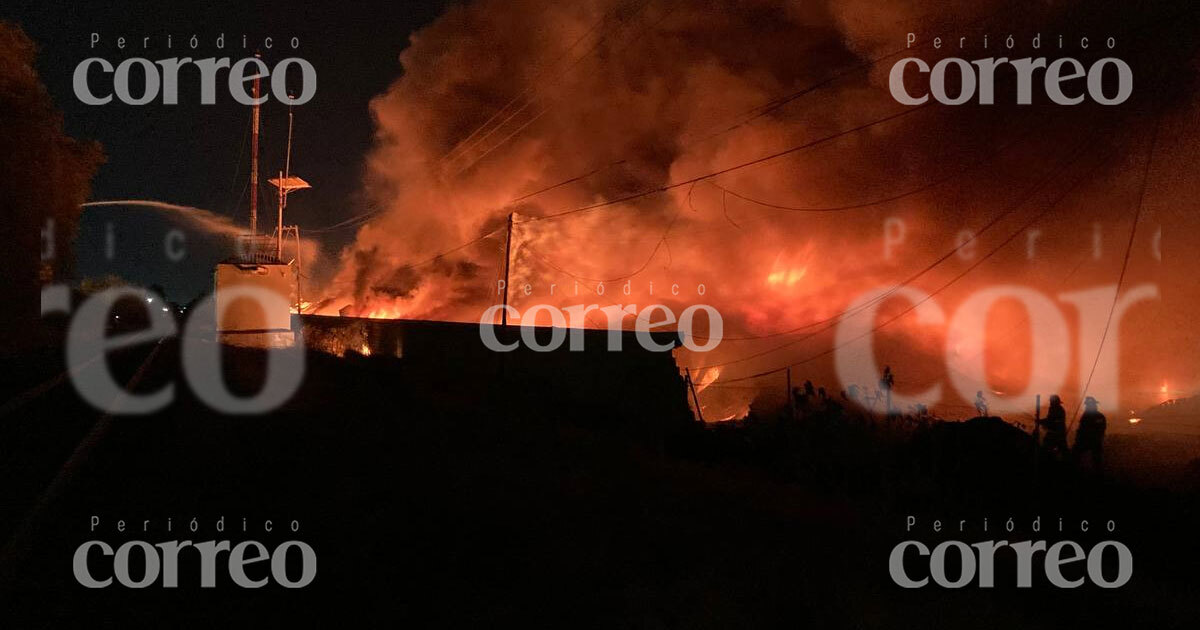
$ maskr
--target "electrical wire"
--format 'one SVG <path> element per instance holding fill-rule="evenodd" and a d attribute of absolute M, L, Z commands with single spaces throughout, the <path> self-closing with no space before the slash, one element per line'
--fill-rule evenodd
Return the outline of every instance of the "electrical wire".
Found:
<path fill-rule="evenodd" d="M 532 91 L 534 87 L 532 83 L 511 99 L 483 123 L 457 144 L 442 158 L 442 162 L 451 161 L 461 156 L 460 149 L 463 154 L 477 144 L 471 142 L 481 131 L 487 127 L 512 106 L 523 99 L 525 95 Z M 560 55 L 554 61 L 540 69 L 533 78 L 534 83 L 547 71 L 558 64 L 607 19 L 609 14 L 605 13 L 586 30 Z M 507 119 L 500 123 L 501 126 Z"/>
<path fill-rule="evenodd" d="M 407 263 L 398 266 L 401 268 L 410 268 L 417 267 L 432 263 L 446 256 L 471 246 L 487 239 L 503 231 L 505 227 L 501 227 L 454 247 L 417 262 Z"/>
<path fill-rule="evenodd" d="M 1142 213 L 1150 171 L 1158 139 L 1161 116 L 1160 114 L 1155 121 L 1143 170 L 1136 208 L 1116 288 L 1094 361 L 1068 426 L 1068 432 L 1076 421 L 1079 411 L 1086 397 L 1105 345 L 1128 268 L 1139 221 Z"/>
<path fill-rule="evenodd" d="M 899 49 L 871 59 L 829 76 L 798 90 L 770 100 L 733 116 L 741 120 L 697 140 L 683 143 L 680 149 L 688 149 L 733 131 L 757 119 L 767 115 L 808 94 L 816 92 L 835 83 L 840 79 L 870 68 L 882 62 L 905 52 L 920 50 L 932 44 L 932 39 L 916 46 Z M 510 200 L 509 206 L 569 184 L 586 179 L 598 173 L 626 163 L 631 158 L 624 158 L 593 169 L 583 174 L 571 177 Z M 965 27 L 972 27 L 999 13 L 998 11 L 968 23 Z"/>
<path fill-rule="evenodd" d="M 324 233 L 350 227 L 356 227 L 362 224 L 383 212 L 380 208 L 373 209 L 337 223 L 320 228 L 305 229 L 305 233 Z"/>
<path fill-rule="evenodd" d="M 832 323 L 844 318 L 864 311 L 882 302 L 931 271 L 966 247 L 1009 215 L 1014 212 L 1043 185 L 1068 165 L 1070 159 L 1064 159 L 1042 179 L 1036 182 L 1019 198 L 972 235 L 969 239 L 957 245 L 921 269 L 915 272 L 898 284 L 881 294 L 859 306 L 842 313 L 810 322 L 792 329 L 760 335 L 749 335 L 737 337 L 722 337 L 722 341 L 744 341 L 771 338 L 793 334 L 826 324 L 830 325 L 776 348 L 780 349 L 798 343 L 832 327 Z M 726 364 L 719 364 L 700 367 L 717 367 Z M 709 338 L 701 335 L 693 335 L 700 339 Z M 1082 142 L 1077 147 L 1083 147 Z"/>
<path fill-rule="evenodd" d="M 834 206 L 817 207 L 813 206 L 793 206 L 764 201 L 738 192 L 722 185 L 711 179 L 704 182 L 731 196 L 756 205 L 771 209 L 791 212 L 820 213 L 840 212 L 874 207 L 891 203 L 926 192 L 969 173 L 991 162 L 997 156 L 1034 132 L 1030 130 L 1003 145 L 995 152 L 969 162 L 964 166 L 907 191 L 864 202 Z"/>
<path fill-rule="evenodd" d="M 454 175 L 458 176 L 472 167 L 544 115 L 551 108 L 547 105 L 531 118 L 522 124 L 515 130 L 455 171 Z M 572 61 L 570 65 L 554 77 L 551 81 L 559 81 L 583 61 L 597 51 L 610 34 L 601 34 L 587 51 Z M 472 148 L 479 146 L 498 130 L 535 102 L 529 98 L 521 107 L 516 110 L 473 143 Z M 651 0 L 644 0 L 630 19 L 632 21 L 642 14 L 650 4 Z M 608 13 L 615 14 L 619 6 Z M 622 46 L 618 52 L 623 51 L 626 46 Z M 602 22 L 608 19 L 607 13 Z M 460 156 L 467 154 L 465 150 Z M 458 159 L 456 158 L 449 163 L 452 163 Z"/>
<path fill-rule="evenodd" d="M 732 166 L 677 182 L 670 183 L 654 188 L 616 198 L 550 214 L 525 219 L 522 223 L 530 223 L 556 219 L 566 216 L 611 206 L 657 194 L 692 184 L 745 168 L 756 165 L 788 155 L 882 124 L 898 119 L 929 107 L 931 101 L 925 104 L 905 109 L 887 116 L 770 154 Z"/>
<path fill-rule="evenodd" d="M 834 352 L 842 347 L 874 333 L 911 312 L 925 302 L 939 294 L 988 260 L 1023 232 L 1054 209 L 1063 199 L 1077 188 L 1089 174 L 1102 164 L 1098 163 L 1079 177 L 1042 211 L 1023 224 L 997 246 L 956 276 L 920 300 L 915 302 L 895 316 L 885 321 L 863 334 L 840 345 L 797 362 L 735 379 L 726 379 L 725 383 L 738 382 L 772 374 L 806 363 Z M 733 360 L 711 365 L 697 367 L 696 369 L 720 367 L 743 362 L 774 352 L 804 340 L 832 327 L 828 327 L 774 348 Z M 1043 178 L 1028 191 L 1014 204 L 999 217 L 1005 216 L 1034 196 L 1039 189 L 1069 165 L 1066 163 Z M 907 281 L 890 290 L 894 291 L 907 284 Z M 994 219 L 990 226 L 996 223 L 998 219 Z M 1075 157 L 1082 155 L 1082 150 Z M 978 237 L 978 232 L 973 239 Z"/>

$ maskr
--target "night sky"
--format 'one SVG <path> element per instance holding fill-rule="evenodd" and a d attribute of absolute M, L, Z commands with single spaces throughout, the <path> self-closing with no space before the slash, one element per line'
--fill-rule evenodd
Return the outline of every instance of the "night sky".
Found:
<path fill-rule="evenodd" d="M 408 44 L 409 35 L 442 12 L 446 3 L 437 1 L 365 2 L 348 5 L 326 2 L 80 3 L 17 0 L 0 7 L 0 18 L 17 22 L 40 47 L 36 69 L 64 116 L 67 134 L 101 143 L 107 158 L 93 182 L 92 200 L 149 199 L 208 209 L 246 224 L 249 153 L 249 109 L 233 101 L 219 74 L 216 105 L 199 105 L 199 79 L 181 75 L 179 104 L 133 106 L 115 101 L 103 106 L 86 106 L 75 97 L 71 85 L 73 70 L 84 59 L 97 55 L 115 64 L 133 55 L 154 61 L 172 57 L 229 57 L 234 61 L 254 53 L 240 48 L 242 34 L 253 40 L 272 35 L 277 42 L 298 36 L 301 47 L 293 53 L 288 46 L 262 51 L 268 66 L 287 56 L 301 56 L 316 67 L 319 88 L 312 101 L 296 109 L 293 173 L 305 177 L 315 188 L 290 197 L 286 222 L 308 227 L 328 226 L 365 210 L 360 196 L 362 159 L 370 146 L 373 127 L 367 103 L 401 75 L 397 56 Z M 211 282 L 211 259 L 220 256 L 219 240 L 189 231 L 189 257 L 177 265 L 162 260 L 163 236 L 172 223 L 154 210 L 93 208 L 85 212 L 76 254 L 80 276 L 115 274 L 137 282 L 164 285 L 171 299 L 187 301 Z M 263 108 L 261 169 L 265 211 L 260 224 L 270 231 L 275 224 L 273 190 L 264 180 L 282 166 L 287 124 L 286 108 L 273 99 Z M 107 223 L 112 222 L 119 254 L 110 263 L 101 254 Z M 325 235 L 326 252 L 333 254 L 353 236 L 353 229 Z M 195 33 L 200 47 L 192 51 L 186 41 Z M 216 38 L 225 32 L 226 49 L 216 49 Z M 92 50 L 89 39 L 94 31 L 103 38 Z M 126 50 L 117 49 L 116 38 L 127 37 Z M 112 83 L 94 84 L 97 94 Z M 143 37 L 151 37 L 148 50 L 141 47 Z M 166 49 L 166 35 L 172 35 L 172 49 Z"/>

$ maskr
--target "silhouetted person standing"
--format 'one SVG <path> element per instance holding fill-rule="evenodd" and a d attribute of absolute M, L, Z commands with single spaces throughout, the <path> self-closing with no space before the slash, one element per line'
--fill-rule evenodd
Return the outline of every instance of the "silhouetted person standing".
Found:
<path fill-rule="evenodd" d="M 1065 410 L 1058 395 L 1051 395 L 1046 418 L 1038 420 L 1038 424 L 1046 430 L 1046 434 L 1043 440 L 1043 447 L 1061 457 L 1069 453 L 1066 437 L 1066 417 Z"/>
<path fill-rule="evenodd" d="M 975 400 L 975 407 L 979 416 L 984 417 L 988 417 L 988 406 L 982 390 L 979 390 Z"/>
<path fill-rule="evenodd" d="M 1092 465 L 1098 471 L 1103 469 L 1103 441 L 1106 428 L 1106 417 L 1098 411 L 1098 401 L 1090 396 L 1085 399 L 1085 411 L 1081 416 L 1072 455 L 1073 459 L 1077 462 L 1084 453 L 1092 453 Z"/>
<path fill-rule="evenodd" d="M 891 393 L 895 380 L 894 374 L 889 366 L 885 366 L 884 370 L 879 382 L 880 388 L 886 397 L 887 413 L 890 417 L 892 413 Z"/>
<path fill-rule="evenodd" d="M 802 387 L 798 387 L 794 388 L 794 396 L 795 404 L 798 409 L 807 409 L 810 402 L 815 394 L 814 388 L 811 380 L 806 380 Z"/>

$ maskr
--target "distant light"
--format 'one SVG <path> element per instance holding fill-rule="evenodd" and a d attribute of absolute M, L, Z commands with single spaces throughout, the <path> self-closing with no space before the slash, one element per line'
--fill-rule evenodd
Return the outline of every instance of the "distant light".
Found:
<path fill-rule="evenodd" d="M 147 303 L 153 303 L 154 299 L 153 297 L 147 297 L 146 300 Z"/>
<path fill-rule="evenodd" d="M 1135 425 L 1141 422 L 1142 419 L 1138 417 L 1133 417 L 1129 418 L 1129 420 L 1130 425 Z"/>
<path fill-rule="evenodd" d="M 162 311 L 165 312 L 169 312 L 169 307 L 162 307 Z"/>

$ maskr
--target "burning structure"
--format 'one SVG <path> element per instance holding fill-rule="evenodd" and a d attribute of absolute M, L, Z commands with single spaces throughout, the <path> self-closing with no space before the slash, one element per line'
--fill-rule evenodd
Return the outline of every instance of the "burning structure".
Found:
<path fill-rule="evenodd" d="M 346 307 L 336 316 L 308 315 L 301 296 L 300 239 L 298 226 L 284 226 L 283 215 L 289 193 L 310 187 L 303 179 L 291 175 L 292 112 L 289 106 L 288 143 L 284 168 L 270 182 L 278 190 L 278 219 L 275 235 L 258 234 L 259 141 L 260 109 L 254 104 L 251 115 L 249 234 L 239 235 L 235 255 L 217 265 L 215 275 L 218 338 L 225 344 L 263 348 L 291 346 L 299 333 L 307 347 L 326 354 L 347 358 L 362 357 L 399 370 L 406 387 L 429 393 L 442 409 L 449 407 L 477 412 L 494 406 L 494 387 L 463 387 L 464 383 L 501 382 L 512 395 L 504 396 L 504 404 L 521 408 L 522 417 L 557 416 L 567 413 L 582 419 L 608 423 L 623 419 L 643 426 L 681 425 L 691 420 L 687 390 L 671 351 L 681 345 L 680 337 L 675 332 L 641 333 L 574 329 L 571 334 L 584 336 L 583 347 L 546 352 L 527 348 L 499 354 L 481 339 L 481 324 L 395 318 L 399 313 L 383 310 L 374 318 L 358 318 L 356 308 Z M 505 345 L 520 336 L 520 328 L 501 325 L 493 334 Z M 646 350 L 634 337 L 649 334 L 649 341 L 666 351 Z M 565 335 L 561 328 L 534 327 L 534 335 Z M 294 236 L 295 258 L 285 257 L 284 242 Z M 624 338 L 619 353 L 608 347 L 613 335 Z M 510 215 L 505 253 L 509 255 L 513 223 Z M 262 86 L 257 78 L 252 89 L 256 100 Z"/>
<path fill-rule="evenodd" d="M 1186 339 L 1186 313 L 1197 297 L 1182 272 L 1189 262 L 1161 247 L 1162 225 L 1186 222 L 1176 208 L 1196 187 L 1190 179 L 1167 190 L 1168 170 L 1192 162 L 1194 104 L 1156 89 L 1168 80 L 1151 68 L 1186 66 L 1190 49 L 1166 49 L 1113 13 L 1078 15 L 1073 4 L 1036 6 L 1010 26 L 1043 29 L 1048 34 L 1015 37 L 1011 55 L 1034 55 L 1053 30 L 1060 54 L 1092 64 L 1099 55 L 1117 55 L 1142 85 L 1123 106 L 1038 102 L 913 106 L 893 98 L 887 70 L 907 54 L 935 63 L 946 56 L 933 37 L 959 41 L 954 57 L 990 56 L 999 3 L 943 3 L 927 14 L 904 2 L 889 2 L 886 20 L 856 2 L 798 3 L 775 0 L 705 4 L 595 0 L 546 7 L 536 2 L 484 0 L 456 7 L 421 31 L 399 57 L 404 74 L 370 103 L 376 131 L 364 171 L 366 211 L 322 229 L 356 229 L 337 266 L 314 282 L 314 306 L 297 311 L 354 317 L 472 321 L 498 300 L 494 281 L 534 290 L 514 294 L 516 307 L 661 302 L 677 311 L 700 302 L 719 309 L 731 332 L 718 350 L 686 359 L 701 390 L 729 416 L 745 409 L 755 389 L 781 386 L 785 369 L 802 366 L 803 376 L 844 389 L 857 384 L 840 373 L 835 350 L 905 367 L 897 392 L 915 400 L 940 387 L 948 405 L 969 409 L 972 393 L 985 390 L 1024 409 L 1026 392 L 1075 389 L 1118 400 L 1115 383 L 1132 392 L 1163 376 L 1194 384 L 1195 363 L 1169 350 Z M 955 336 L 947 323 L 986 286 L 1026 286 L 1057 302 L 1079 353 L 1046 353 L 1056 378 L 1040 378 L 1029 312 L 1000 299 L 969 335 Z M 1070 301 L 1082 292 L 1132 294 L 1146 283 L 1162 288 L 1111 327 L 1137 352 L 1078 322 Z M 933 323 L 898 292 L 912 288 L 948 315 Z M 835 324 L 852 313 L 867 333 L 838 341 Z M 1071 38 L 1085 30 L 1107 34 L 1113 43 L 1102 51 Z M 1089 373 L 1119 363 L 1120 377 L 1093 383 Z M 996 74 L 1007 94 L 1016 76 L 1006 70 Z M 882 293 L 877 310 L 859 300 Z M 635 294 L 617 293 L 634 278 Z M 1170 1 L 1155 11 L 1170 16 Z"/>
<path fill-rule="evenodd" d="M 399 57 L 404 74 L 370 104 L 376 124 L 375 147 L 367 159 L 365 194 L 372 205 L 324 289 L 318 312 L 363 317 L 473 320 L 494 301 L 493 280 L 502 273 L 506 218 L 513 214 L 511 286 L 535 287 L 515 305 L 662 301 L 674 308 L 701 301 L 695 294 L 619 296 L 614 290 L 635 276 L 638 286 L 708 288 L 703 301 L 721 310 L 731 333 L 719 349 L 689 363 L 705 382 L 708 367 L 722 366 L 707 396 L 741 398 L 727 406 L 744 408 L 749 386 L 780 386 L 786 367 L 803 365 L 805 376 L 826 384 L 838 380 L 833 323 L 866 291 L 912 285 L 927 291 L 951 314 L 981 287 L 1018 284 L 1052 295 L 1156 280 L 1163 299 L 1142 303 L 1118 324 L 1128 347 L 1121 356 L 1125 390 L 1145 389 L 1147 378 L 1195 373 L 1195 363 L 1169 350 L 1185 340 L 1196 291 L 1184 282 L 1191 263 L 1156 245 L 1165 223 L 1194 233 L 1194 223 L 1179 211 L 1196 190 L 1196 180 L 1178 175 L 1193 162 L 1195 104 L 1162 87 L 1194 74 L 1191 48 L 1167 46 L 1146 27 L 1180 8 L 1166 1 L 1132 25 L 1116 6 L 1083 10 L 1079 3 L 1037 3 L 1005 23 L 1002 2 L 952 2 L 922 8 L 905 1 L 879 3 L 762 1 L 691 3 L 594 0 L 545 6 L 539 2 L 484 0 L 458 6 L 421 31 Z M 1040 56 L 1041 39 L 1067 42 L 1055 54 L 1085 60 L 1116 55 L 1133 68 L 1138 86 L 1128 103 L 1110 108 L 1090 101 L 1069 107 L 1047 102 L 912 106 L 899 104 L 888 89 L 890 67 L 903 57 L 993 57 L 1000 25 L 1015 38 L 1009 57 Z M 1028 315 L 1005 302 L 986 317 L 987 332 L 946 361 L 947 329 L 908 315 L 911 304 L 897 298 L 884 305 L 868 327 L 878 344 L 855 343 L 848 351 L 905 367 L 897 392 L 918 393 L 949 385 L 966 360 L 986 354 L 988 369 L 963 391 L 1086 390 L 1091 363 L 1117 362 L 1093 348 L 1066 361 L 1066 384 L 1033 378 L 1034 353 Z M 1080 37 L 1112 36 L 1113 49 L 1086 48 Z M 1016 77 L 1007 70 L 999 79 L 1009 94 Z M 957 43 L 953 50 L 933 44 L 935 37 Z M 946 404 L 971 404 L 957 395 Z"/>
<path fill-rule="evenodd" d="M 505 412 L 504 409 L 520 409 L 521 418 L 566 418 L 590 424 L 624 425 L 636 431 L 678 429 L 691 421 L 687 388 L 671 351 L 650 351 L 635 341 L 633 332 L 623 332 L 622 352 L 608 351 L 609 330 L 583 330 L 582 351 L 539 352 L 523 346 L 511 352 L 496 353 L 482 341 L 479 324 L 456 322 L 304 315 L 300 316 L 305 345 L 312 350 L 394 366 L 408 388 L 423 392 L 438 402 L 437 409 Z M 505 344 L 516 342 L 519 327 L 495 327 L 496 337 Z M 676 333 L 650 332 L 656 343 L 677 347 L 681 341 Z M 556 331 L 543 327 L 533 329 L 537 338 L 547 337 Z"/>

